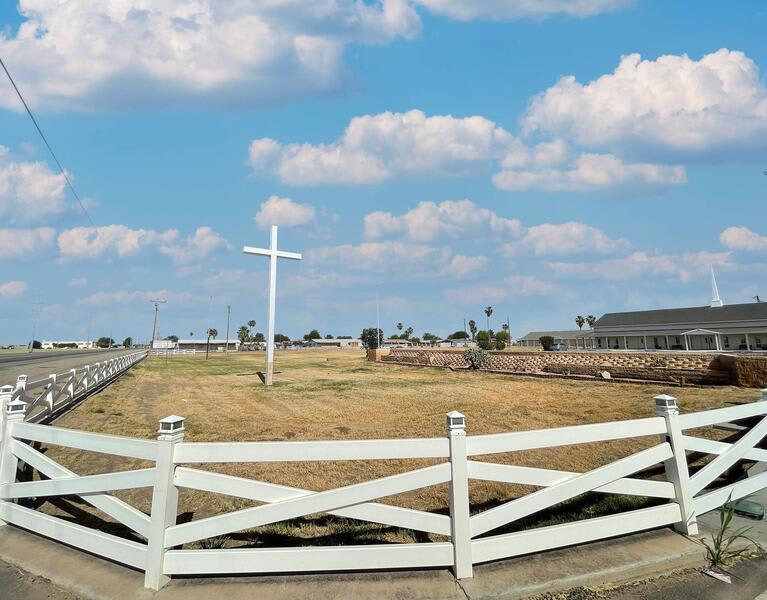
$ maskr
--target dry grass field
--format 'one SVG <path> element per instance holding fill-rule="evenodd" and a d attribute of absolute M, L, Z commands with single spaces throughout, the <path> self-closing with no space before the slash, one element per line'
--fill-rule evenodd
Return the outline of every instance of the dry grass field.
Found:
<path fill-rule="evenodd" d="M 257 376 L 263 365 L 263 353 L 234 353 L 204 357 L 149 358 L 111 386 L 57 421 L 57 426 L 118 435 L 155 438 L 159 418 L 174 414 L 186 417 L 186 441 L 252 441 L 432 437 L 444 435 L 444 414 L 454 409 L 466 414 L 468 434 L 498 433 L 645 417 L 654 415 L 653 396 L 666 391 L 678 397 L 682 411 L 695 411 L 758 398 L 756 390 L 732 388 L 666 388 L 662 386 L 525 378 L 366 362 L 362 351 L 321 350 L 277 353 L 275 385 L 267 389 Z M 212 465 L 208 467 L 225 473 L 316 490 L 338 487 L 429 465 L 436 461 L 395 460 L 310 463 L 279 463 Z M 250 530 L 225 541 L 210 542 L 226 545 L 372 543 L 437 539 L 420 533 L 318 516 Z M 574 471 L 591 469 L 658 442 L 657 438 L 575 446 L 487 457 L 481 459 Z M 589 495 L 534 518 L 537 525 L 610 512 L 640 505 L 643 499 Z M 141 462 L 53 447 L 47 454 L 81 475 L 141 467 Z M 257 504 L 242 499 L 184 490 L 179 501 L 181 520 L 196 519 Z M 484 509 L 532 490 L 519 486 L 473 481 L 470 489 L 473 510 Z M 381 501 L 441 513 L 447 512 L 447 486 L 434 486 Z M 44 509 L 81 521 L 96 519 L 96 513 L 81 501 L 58 499 L 45 504 Z M 150 496 L 147 489 L 116 494 L 148 513 Z M 121 527 L 104 522 L 100 525 L 121 533 Z"/>

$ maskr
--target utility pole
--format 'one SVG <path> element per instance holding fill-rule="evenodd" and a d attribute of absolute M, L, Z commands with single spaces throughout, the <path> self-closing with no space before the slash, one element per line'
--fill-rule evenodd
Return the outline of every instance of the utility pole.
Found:
<path fill-rule="evenodd" d="M 226 342 L 224 350 L 225 354 L 228 350 L 229 337 L 230 321 L 230 312 L 231 306 L 227 304 L 227 315 L 226 336 Z"/>
<path fill-rule="evenodd" d="M 163 299 L 158 299 L 156 300 L 149 300 L 155 305 L 155 311 L 152 332 L 150 346 L 150 352 L 153 348 L 153 345 L 155 340 L 157 321 L 158 312 L 159 308 L 159 304 L 166 303 L 167 301 Z"/>
<path fill-rule="evenodd" d="M 378 294 L 378 290 L 376 287 L 376 303 L 377 325 L 377 347 L 380 348 L 381 346 L 381 339 L 380 320 L 379 299 Z"/>
<path fill-rule="evenodd" d="M 42 303 L 36 302 L 33 305 L 33 322 L 31 341 L 30 340 L 29 350 L 30 354 L 33 351 L 36 331 L 36 327 L 38 316 L 41 310 L 38 306 Z"/>

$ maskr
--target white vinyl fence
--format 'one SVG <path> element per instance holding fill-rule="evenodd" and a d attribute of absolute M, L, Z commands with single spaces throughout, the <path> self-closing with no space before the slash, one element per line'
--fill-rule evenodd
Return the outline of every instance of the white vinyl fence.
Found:
<path fill-rule="evenodd" d="M 19 375 L 15 386 L 9 385 L 0 386 L 0 423 L 5 413 L 5 407 L 12 402 L 17 401 L 25 404 L 25 420 L 34 423 L 48 422 L 65 412 L 88 395 L 105 387 L 135 364 L 147 356 L 146 350 L 123 355 L 77 369 L 73 369 L 61 374 L 53 374 L 35 381 L 28 381 L 27 375 Z"/>
<path fill-rule="evenodd" d="M 160 348 L 151 350 L 152 355 L 157 356 L 164 357 L 185 356 L 190 355 L 194 356 L 197 352 L 197 350 L 193 349 L 165 348 L 167 349 Z"/>
<path fill-rule="evenodd" d="M 27 404 L 15 399 L 9 404 L 0 453 L 0 517 L 3 521 L 146 572 L 145 586 L 158 590 L 174 575 L 336 571 L 405 568 L 451 567 L 458 578 L 471 577 L 474 564 L 607 538 L 669 525 L 689 534 L 697 533 L 696 517 L 732 499 L 741 498 L 767 486 L 767 471 L 728 485 L 712 488 L 718 477 L 740 460 L 767 463 L 767 451 L 755 447 L 767 433 L 767 390 L 758 402 L 680 416 L 673 396 L 656 396 L 656 417 L 535 431 L 467 436 L 464 416 L 448 412 L 445 438 L 349 441 L 198 443 L 184 442 L 184 418 L 174 416 L 161 420 L 157 440 L 134 439 L 83 432 L 23 422 Z M 205 549 L 190 547 L 193 542 L 316 513 L 322 513 L 436 534 L 446 541 L 418 543 L 345 546 Z M 221 474 L 192 466 L 219 463 L 301 462 L 439 458 L 434 466 L 320 492 Z M 584 473 L 483 462 L 479 457 L 530 450 L 642 437 L 658 437 L 657 445 Z M 588 492 L 655 498 L 657 505 L 612 515 L 508 533 L 495 530 Z M 18 504 L 19 499 L 77 495 L 147 540 L 138 543 L 51 516 Z M 149 468 L 80 477 L 33 447 L 34 442 L 151 461 Z M 261 502 L 258 506 L 177 524 L 179 490 L 185 488 Z M 540 489 L 482 512 L 470 514 L 469 479 L 535 486 Z M 374 500 L 442 483 L 449 483 L 449 516 L 378 503 Z M 755 417 L 757 423 L 733 444 L 691 436 L 691 429 Z M 141 487 L 152 488 L 151 515 L 144 514 L 108 492 Z M 686 452 L 707 453 L 713 459 L 691 475 Z M 38 471 L 45 481 L 17 481 L 19 461 Z M 657 464 L 666 475 L 659 479 L 642 479 L 633 475 Z"/>

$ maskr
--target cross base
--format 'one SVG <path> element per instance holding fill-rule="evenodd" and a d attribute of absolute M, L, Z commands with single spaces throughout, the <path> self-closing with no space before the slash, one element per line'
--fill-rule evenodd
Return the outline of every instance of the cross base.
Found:
<path fill-rule="evenodd" d="M 265 381 L 265 385 L 271 386 L 273 382 L 274 362 L 267 362 L 266 365 Z"/>

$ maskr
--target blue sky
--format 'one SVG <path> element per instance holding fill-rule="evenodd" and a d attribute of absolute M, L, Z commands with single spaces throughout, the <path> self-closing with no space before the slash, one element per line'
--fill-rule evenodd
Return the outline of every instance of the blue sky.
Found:
<path fill-rule="evenodd" d="M 108 335 L 143 339 L 151 335 L 152 298 L 164 296 L 159 333 L 201 337 L 208 326 L 224 331 L 227 304 L 232 306 L 232 329 L 251 318 L 265 325 L 266 260 L 241 254 L 242 245 L 266 245 L 269 223 L 280 224 L 280 245 L 306 258 L 279 266 L 278 330 L 294 337 L 316 327 L 324 334 L 353 335 L 375 323 L 375 297 L 379 294 L 382 328 L 390 334 L 396 322 L 444 335 L 462 327 L 463 318 L 484 322 L 483 306 L 493 305 L 495 328 L 508 314 L 515 337 L 531 329 L 570 328 L 577 314 L 707 303 L 709 293 L 708 269 L 714 266 L 725 303 L 748 302 L 756 293 L 767 297 L 767 219 L 763 205 L 767 189 L 766 10 L 761 2 L 718 3 L 605 0 L 489 0 L 469 4 L 455 0 L 322 1 L 307 6 L 294 0 L 221 6 L 210 1 L 103 2 L 96 11 L 83 0 L 46 4 L 28 1 L 0 5 L 0 51 L 87 205 L 94 227 L 76 205 L 6 81 L 0 87 L 0 342 L 24 342 L 30 335 L 34 310 L 39 310 L 38 339 Z"/>

